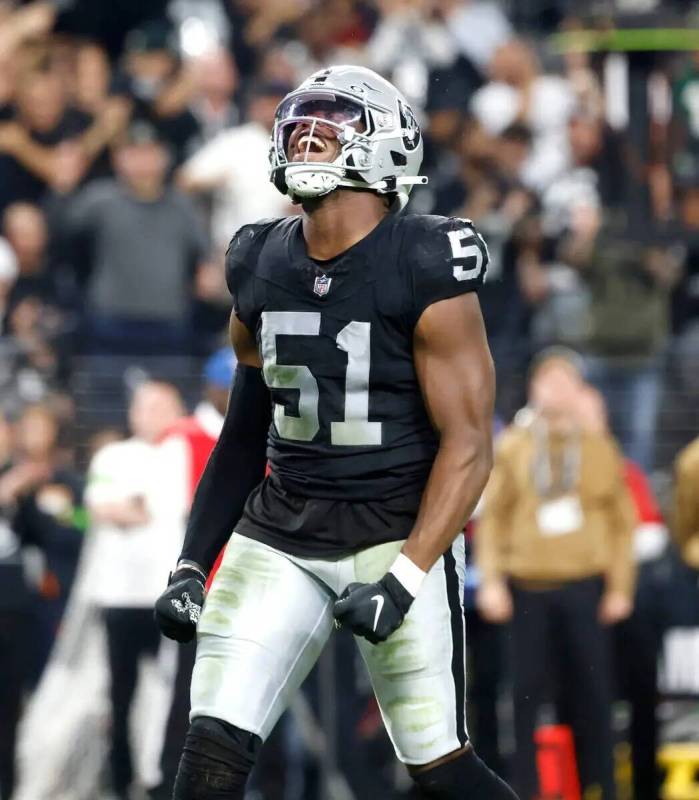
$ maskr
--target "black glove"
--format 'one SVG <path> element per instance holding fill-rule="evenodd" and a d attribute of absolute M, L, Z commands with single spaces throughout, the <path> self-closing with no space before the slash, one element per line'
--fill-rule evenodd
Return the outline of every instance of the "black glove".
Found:
<path fill-rule="evenodd" d="M 157 624 L 165 636 L 182 643 L 190 642 L 194 637 L 204 601 L 205 591 L 205 573 L 194 566 L 179 566 L 170 576 L 167 588 L 156 602 L 154 615 Z"/>
<path fill-rule="evenodd" d="M 334 606 L 334 615 L 338 628 L 346 625 L 357 635 L 362 636 L 373 644 L 385 641 L 402 623 L 414 599 L 393 574 L 389 572 L 378 582 L 369 584 L 353 583 L 347 587 Z"/>

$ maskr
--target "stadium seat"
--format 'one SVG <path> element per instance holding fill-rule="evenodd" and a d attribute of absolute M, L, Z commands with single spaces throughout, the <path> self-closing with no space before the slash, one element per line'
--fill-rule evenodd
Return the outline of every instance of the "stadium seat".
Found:
<path fill-rule="evenodd" d="M 671 743 L 661 746 L 658 755 L 659 764 L 666 770 L 666 776 L 661 791 L 661 800 L 699 800 L 699 743 Z"/>

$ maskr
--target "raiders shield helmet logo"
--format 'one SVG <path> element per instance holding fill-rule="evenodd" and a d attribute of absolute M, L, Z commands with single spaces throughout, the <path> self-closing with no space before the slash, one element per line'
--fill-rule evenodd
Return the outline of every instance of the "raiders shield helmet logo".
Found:
<path fill-rule="evenodd" d="M 403 138 L 403 143 L 406 150 L 411 151 L 417 148 L 421 139 L 421 134 L 419 125 L 415 116 L 411 108 L 401 100 L 398 101 L 400 116 L 401 127 L 404 133 Z"/>

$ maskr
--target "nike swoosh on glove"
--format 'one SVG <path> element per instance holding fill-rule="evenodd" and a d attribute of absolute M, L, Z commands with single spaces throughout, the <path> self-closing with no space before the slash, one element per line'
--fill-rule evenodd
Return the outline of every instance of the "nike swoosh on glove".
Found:
<path fill-rule="evenodd" d="M 347 587 L 334 606 L 334 616 L 338 627 L 348 626 L 356 635 L 362 636 L 374 645 L 386 640 L 402 623 L 414 599 L 393 574 L 389 572 L 378 582 L 369 584 L 353 583 Z"/>
<path fill-rule="evenodd" d="M 180 568 L 171 574 L 167 588 L 156 602 L 154 614 L 156 622 L 165 636 L 181 643 L 187 643 L 194 638 L 204 601 L 205 591 L 205 584 L 190 568 Z"/>

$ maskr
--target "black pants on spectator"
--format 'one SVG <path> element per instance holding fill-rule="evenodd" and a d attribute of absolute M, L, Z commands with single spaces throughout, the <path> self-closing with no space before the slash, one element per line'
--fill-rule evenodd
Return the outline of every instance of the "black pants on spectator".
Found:
<path fill-rule="evenodd" d="M 500 775 L 504 774 L 504 765 L 499 751 L 498 698 L 504 675 L 503 653 L 505 632 L 502 626 L 486 622 L 476 610 L 468 609 L 466 614 L 467 658 L 467 717 L 469 736 L 479 755 L 489 767 Z"/>
<path fill-rule="evenodd" d="M 649 627 L 646 621 L 634 615 L 627 621 L 619 625 L 614 632 L 615 637 L 616 665 L 620 694 L 628 700 L 631 708 L 629 735 L 633 772 L 634 800 L 659 800 L 659 777 L 656 761 L 657 739 L 657 723 L 656 719 L 658 642 L 653 629 Z"/>
<path fill-rule="evenodd" d="M 628 700 L 631 710 L 629 737 L 632 754 L 634 800 L 658 800 L 660 779 L 656 758 L 658 739 L 658 726 L 656 715 L 658 688 L 657 662 L 664 629 L 668 619 L 666 598 L 669 592 L 673 595 L 673 601 L 680 599 L 684 589 L 673 579 L 673 558 L 668 553 L 661 558 L 643 563 L 639 566 L 634 612 L 628 620 L 616 626 L 614 632 L 615 657 L 619 694 Z"/>
<path fill-rule="evenodd" d="M 29 662 L 27 651 L 27 629 L 30 618 L 28 614 L 13 610 L 0 611 L 0 799 L 8 800 L 15 787 L 16 768 L 15 755 L 17 726 L 19 721 L 23 691 L 28 682 Z"/>
<path fill-rule="evenodd" d="M 112 731 L 110 757 L 113 787 L 118 795 L 125 796 L 133 777 L 133 770 L 129 739 L 129 715 L 137 684 L 139 663 L 143 656 L 156 654 L 160 639 L 151 608 L 109 608 L 104 611 L 107 636 L 110 673 L 111 678 L 110 695 L 112 710 Z"/>
<path fill-rule="evenodd" d="M 612 674 L 609 631 L 598 623 L 597 614 L 603 587 L 602 579 L 590 578 L 542 590 L 513 586 L 514 615 L 512 628 L 514 655 L 513 680 L 516 744 L 517 748 L 514 765 L 516 786 L 522 800 L 531 800 L 538 795 L 538 781 L 533 737 L 541 705 L 554 699 L 562 710 L 561 716 L 572 726 L 582 788 L 594 791 L 601 800 L 612 800 L 615 796 L 613 773 L 613 742 L 611 726 Z"/>

